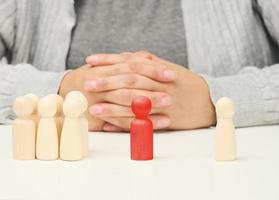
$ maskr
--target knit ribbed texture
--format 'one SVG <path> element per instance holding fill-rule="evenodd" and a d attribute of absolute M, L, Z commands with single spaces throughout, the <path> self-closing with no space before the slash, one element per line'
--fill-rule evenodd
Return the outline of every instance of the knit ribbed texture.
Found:
<path fill-rule="evenodd" d="M 249 0 L 236 0 L 232 1 L 214 0 L 184 0 L 182 3 L 184 14 L 184 21 L 186 33 L 188 58 L 189 68 L 203 76 L 207 82 L 209 86 L 211 98 L 214 104 L 220 97 L 227 96 L 235 100 L 237 111 L 236 109 L 235 122 L 236 126 L 249 126 L 267 124 L 279 123 L 279 66 L 278 62 L 279 58 L 278 44 L 279 40 L 279 0 L 261 0 L 257 1 Z M 273 37 L 270 39 L 264 29 Z"/>
<path fill-rule="evenodd" d="M 11 107 L 14 99 L 18 96 L 28 93 L 33 93 L 41 97 L 47 94 L 53 93 L 57 93 L 59 88 L 60 83 L 65 73 L 65 63 L 70 41 L 71 30 L 75 22 L 75 17 L 72 3 L 67 0 L 49 0 L 45 1 L 29 0 L 0 0 L 0 60 L 0 123 L 8 123 L 15 117 Z M 9 60 L 10 65 L 5 62 Z"/>
<path fill-rule="evenodd" d="M 246 126 L 279 123 L 279 63 L 279 53 L 278 49 L 279 37 L 279 0 L 236 0 L 232 1 L 216 0 L 182 0 L 182 4 L 187 48 L 188 68 L 203 76 L 209 85 L 211 98 L 214 103 L 222 96 L 229 96 L 235 101 L 237 108 L 235 119 L 237 126 Z M 66 57 L 69 48 L 71 32 L 75 22 L 75 16 L 72 1 L 68 0 L 49 0 L 45 1 L 29 0 L 0 0 L 0 59 L 5 55 L 9 60 L 9 65 L 2 60 L 0 66 L 0 122 L 5 123 L 14 117 L 11 108 L 12 100 L 17 96 L 29 92 L 33 92 L 40 95 L 56 92 L 64 74 Z"/>

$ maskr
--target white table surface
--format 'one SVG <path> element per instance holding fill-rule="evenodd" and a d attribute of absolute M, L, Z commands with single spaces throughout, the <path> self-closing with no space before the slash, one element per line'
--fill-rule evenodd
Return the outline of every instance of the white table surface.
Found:
<path fill-rule="evenodd" d="M 54 161 L 16 161 L 12 159 L 11 136 L 11 126 L 0 126 L 0 199 L 20 199 L 24 200 L 37 199 L 73 199 L 112 200 L 116 199 L 123 200 L 131 200 L 135 199 L 144 200 L 154 199 L 163 200 L 241 200 L 279 200 L 279 126 L 271 126 L 237 129 L 238 155 L 238 160 L 231 162 L 216 162 L 212 157 L 212 136 L 214 129 L 174 132 L 155 134 L 154 143 L 155 159 L 151 161 L 131 161 L 129 157 L 129 134 L 105 133 L 90 133 L 90 144 L 91 154 L 89 158 L 78 162 Z"/>

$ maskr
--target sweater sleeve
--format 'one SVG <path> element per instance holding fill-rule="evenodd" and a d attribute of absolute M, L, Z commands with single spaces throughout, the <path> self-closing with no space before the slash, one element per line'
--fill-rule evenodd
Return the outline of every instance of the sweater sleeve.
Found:
<path fill-rule="evenodd" d="M 252 66 L 248 66 L 242 69 L 238 74 L 231 76 L 217 78 L 206 75 L 202 75 L 206 80 L 209 86 L 212 100 L 215 104 L 220 97 L 227 96 L 232 98 L 236 103 L 237 108 L 235 118 L 235 122 L 237 127 L 245 126 L 249 126 L 271 124 L 279 123 L 279 63 L 271 66 L 267 66 L 262 69 Z M 263 23 L 272 39 L 275 43 L 279 44 L 279 20 L 278 22 L 279 14 L 279 0 L 259 0 L 255 2 L 255 7 L 263 19 Z"/>
<path fill-rule="evenodd" d="M 255 67 L 246 67 L 241 70 L 238 74 L 231 76 L 219 77 L 217 78 L 202 74 L 203 78 L 207 81 L 209 88 L 212 101 L 215 105 L 219 98 L 226 96 L 231 98 L 235 101 L 236 105 L 235 124 L 237 127 L 250 126 L 270 124 L 279 123 L 279 64 L 275 64 L 275 65 L 259 69 Z"/>
<path fill-rule="evenodd" d="M 50 93 L 57 93 L 59 88 L 60 83 L 66 72 L 55 72 L 39 71 L 36 67 L 29 64 L 23 63 L 12 65 L 7 62 L 9 55 L 9 53 L 12 48 L 14 44 L 15 29 L 14 24 L 16 8 L 14 0 L 0 0 L 0 67 L 0 123 L 10 123 L 14 116 L 12 109 L 12 103 L 14 99 L 18 96 L 23 95 L 27 93 L 33 93 L 39 96 L 43 96 Z"/>
<path fill-rule="evenodd" d="M 56 73 L 58 72 L 53 72 L 41 71 L 37 70 L 34 66 L 27 64 L 7 65 L 9 64 L 0 64 L 0 86 L 1 84 L 0 91 L 0 123 L 8 123 L 14 118 L 14 114 L 12 110 L 12 104 L 14 99 L 18 96 L 24 95 L 28 93 L 33 93 L 41 97 L 53 93 L 57 93 L 59 89 L 60 83 L 64 76 L 66 72 Z"/>

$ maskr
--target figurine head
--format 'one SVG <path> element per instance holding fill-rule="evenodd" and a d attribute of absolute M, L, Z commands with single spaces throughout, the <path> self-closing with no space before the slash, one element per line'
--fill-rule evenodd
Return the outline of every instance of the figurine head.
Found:
<path fill-rule="evenodd" d="M 63 106 L 63 110 L 65 117 L 78 117 L 83 113 L 82 110 L 82 106 L 79 101 L 80 100 L 78 100 L 74 98 L 67 98 L 64 102 Z"/>
<path fill-rule="evenodd" d="M 26 97 L 22 96 L 21 96 L 19 97 L 18 97 L 14 100 L 13 105 L 13 109 L 15 113 L 18 117 L 22 117 L 26 116 L 31 115 L 34 109 L 33 103 L 32 100 Z"/>
<path fill-rule="evenodd" d="M 41 117 L 54 117 L 56 115 L 57 109 L 57 104 L 55 99 L 50 96 L 46 96 L 41 99 L 40 100 L 38 104 L 38 112 Z"/>
<path fill-rule="evenodd" d="M 66 99 L 70 98 L 74 98 L 78 100 L 82 107 L 82 113 L 83 113 L 87 110 L 88 106 L 88 102 L 86 98 L 82 92 L 78 91 L 72 91 L 70 92 L 66 95 Z"/>
<path fill-rule="evenodd" d="M 232 118 L 235 112 L 235 107 L 234 103 L 231 99 L 227 97 L 222 97 L 224 98 L 219 99 L 216 104 L 216 110 L 217 118 Z"/>
<path fill-rule="evenodd" d="M 142 118 L 140 117 L 145 117 L 149 114 L 151 110 L 152 104 L 150 99 L 144 96 L 137 96 L 133 98 L 131 107 L 133 112 L 136 116 L 137 117 Z"/>

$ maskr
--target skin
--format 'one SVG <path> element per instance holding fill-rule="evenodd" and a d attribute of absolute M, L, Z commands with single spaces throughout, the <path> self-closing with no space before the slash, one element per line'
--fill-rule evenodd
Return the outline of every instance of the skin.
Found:
<path fill-rule="evenodd" d="M 151 100 L 153 106 L 150 117 L 153 123 L 155 129 L 182 130 L 208 127 L 216 123 L 215 109 L 211 101 L 208 86 L 204 79 L 181 66 L 166 61 L 148 52 L 143 52 L 115 54 L 100 54 L 89 56 L 86 60 L 87 64 L 67 74 L 64 78 L 61 84 L 59 94 L 65 96 L 69 91 L 78 90 L 84 93 L 88 100 L 90 105 L 88 114 L 90 130 L 121 131 L 125 131 L 129 130 L 130 123 L 134 115 L 131 111 L 130 107 L 131 101 L 134 96 L 141 95 L 148 96 Z"/>

